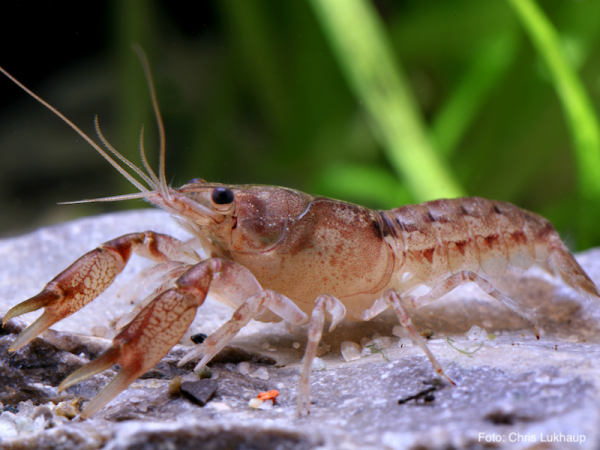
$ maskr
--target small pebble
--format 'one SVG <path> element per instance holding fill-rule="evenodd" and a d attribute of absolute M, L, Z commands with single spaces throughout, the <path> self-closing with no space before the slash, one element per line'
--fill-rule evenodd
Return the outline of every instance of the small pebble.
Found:
<path fill-rule="evenodd" d="M 427 339 L 429 339 L 435 335 L 435 333 L 433 330 L 429 329 L 424 329 L 426 330 L 422 330 L 420 333 L 421 336 Z"/>
<path fill-rule="evenodd" d="M 477 341 L 485 341 L 488 337 L 487 331 L 477 326 L 472 326 L 470 330 L 466 333 L 467 339 Z"/>
<path fill-rule="evenodd" d="M 181 393 L 187 397 L 191 401 L 203 407 L 212 398 L 218 387 L 218 383 L 216 381 L 209 379 L 201 379 L 196 381 L 185 381 L 181 383 Z"/>
<path fill-rule="evenodd" d="M 318 357 L 322 356 L 327 353 L 331 350 L 331 345 L 325 344 L 321 344 L 317 349 L 316 356 Z"/>
<path fill-rule="evenodd" d="M 390 347 L 391 345 L 391 338 L 387 336 L 382 336 L 377 339 L 381 345 L 381 348 L 385 349 Z"/>
<path fill-rule="evenodd" d="M 250 366 L 249 362 L 245 361 L 240 363 L 237 365 L 238 372 L 242 375 L 248 375 L 250 367 Z"/>
<path fill-rule="evenodd" d="M 0 438 L 17 436 L 17 430 L 15 425 L 13 422 L 9 422 L 0 420 Z"/>
<path fill-rule="evenodd" d="M 0 421 L 14 422 L 16 419 L 16 415 L 13 413 L 9 411 L 5 411 L 0 414 Z"/>
<path fill-rule="evenodd" d="M 341 352 L 344 359 L 347 362 L 360 359 L 361 357 L 361 347 L 357 343 L 349 341 L 345 341 L 341 343 Z"/>
<path fill-rule="evenodd" d="M 264 401 L 263 402 L 262 404 L 258 406 L 258 409 L 264 410 L 268 410 L 273 408 L 273 400 L 269 399 Z"/>
<path fill-rule="evenodd" d="M 406 347 L 407 348 L 412 347 L 414 344 L 412 340 L 412 339 L 405 338 L 401 338 L 398 343 L 398 347 L 402 348 Z"/>
<path fill-rule="evenodd" d="M 300 344 L 301 346 L 300 342 L 295 342 L 291 345 L 296 349 L 300 348 Z"/>
<path fill-rule="evenodd" d="M 221 412 L 224 411 L 230 411 L 231 407 L 227 404 L 223 402 L 213 401 L 206 406 Z"/>
<path fill-rule="evenodd" d="M 190 338 L 191 341 L 195 344 L 202 344 L 207 337 L 207 335 L 203 333 L 197 333 L 199 334 L 192 335 Z"/>
<path fill-rule="evenodd" d="M 323 371 L 327 369 L 327 366 L 325 362 L 321 359 L 317 357 L 316 356 L 313 360 L 312 365 L 312 371 L 314 372 L 319 371 Z"/>
<path fill-rule="evenodd" d="M 67 400 L 59 403 L 54 410 L 54 415 L 65 417 L 70 420 L 74 418 L 78 414 L 80 413 L 79 406 L 79 401 L 77 398 L 72 400 Z"/>
<path fill-rule="evenodd" d="M 269 374 L 266 368 L 264 367 L 260 367 L 253 373 L 249 375 L 249 376 L 253 378 L 257 378 L 265 380 L 269 380 Z"/>
<path fill-rule="evenodd" d="M 204 366 L 197 372 L 195 372 L 199 379 L 212 378 L 213 376 L 213 374 L 211 370 L 206 366 Z"/>
<path fill-rule="evenodd" d="M 257 409 L 258 408 L 264 403 L 264 400 L 261 400 L 257 398 L 254 398 L 249 401 L 249 407 Z"/>
<path fill-rule="evenodd" d="M 268 349 L 270 347 L 270 343 L 269 342 L 265 342 L 260 346 L 264 349 Z"/>
<path fill-rule="evenodd" d="M 177 395 L 180 394 L 180 388 L 182 380 L 180 376 L 176 376 L 168 382 L 168 391 L 171 396 Z"/>
<path fill-rule="evenodd" d="M 278 350 L 275 348 L 268 348 L 267 351 L 271 352 L 275 352 Z"/>
<path fill-rule="evenodd" d="M 398 337 L 402 338 L 409 337 L 409 332 L 404 327 L 400 325 L 397 325 L 393 327 L 392 334 Z"/>

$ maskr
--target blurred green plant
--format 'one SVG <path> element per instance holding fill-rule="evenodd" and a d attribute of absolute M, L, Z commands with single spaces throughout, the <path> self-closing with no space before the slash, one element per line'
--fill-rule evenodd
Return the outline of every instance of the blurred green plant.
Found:
<path fill-rule="evenodd" d="M 581 195 L 587 199 L 594 200 L 600 200 L 600 132 L 597 118 L 590 100 L 574 69 L 565 57 L 563 49 L 554 28 L 537 5 L 534 0 L 508 0 L 528 33 L 537 51 L 544 61 L 548 69 L 553 84 L 562 104 L 573 141 L 573 146 L 577 157 L 579 176 L 579 188 Z"/>
<path fill-rule="evenodd" d="M 404 180 L 416 201 L 423 201 L 446 197 L 456 197 L 465 195 L 448 166 L 429 142 L 428 135 L 410 88 L 400 69 L 398 61 L 394 61 L 385 31 L 372 4 L 364 0 L 312 0 L 311 3 L 337 56 L 343 71 L 360 103 L 364 104 L 372 119 L 374 130 L 399 178 Z"/>

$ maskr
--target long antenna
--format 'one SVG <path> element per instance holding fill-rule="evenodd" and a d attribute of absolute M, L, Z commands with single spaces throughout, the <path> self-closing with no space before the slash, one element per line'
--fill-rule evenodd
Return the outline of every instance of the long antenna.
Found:
<path fill-rule="evenodd" d="M 131 183 L 141 191 L 144 192 L 151 192 L 140 183 L 124 169 L 98 145 L 71 121 L 56 109 L 26 87 L 4 69 L 0 66 L 0 71 L 22 89 L 60 118 L 73 129 L 112 165 Z"/>
<path fill-rule="evenodd" d="M 139 44 L 134 44 L 133 49 L 137 54 L 142 64 L 150 92 L 153 107 L 157 123 L 160 144 L 159 159 L 159 170 L 160 190 L 165 199 L 170 200 L 170 196 L 166 182 L 165 164 L 166 144 L 164 125 L 159 108 L 153 81 L 151 74 L 150 67 L 146 56 L 143 50 Z M 145 160 L 145 156 L 141 159 Z"/>

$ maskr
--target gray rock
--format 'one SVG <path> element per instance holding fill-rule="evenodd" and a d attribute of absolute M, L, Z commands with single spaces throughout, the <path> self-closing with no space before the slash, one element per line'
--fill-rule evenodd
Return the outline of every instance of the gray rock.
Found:
<path fill-rule="evenodd" d="M 327 370 L 312 373 L 312 414 L 297 418 L 296 400 L 299 366 L 305 347 L 306 329 L 300 329 L 291 334 L 283 324 L 250 323 L 210 367 L 218 386 L 213 399 L 201 409 L 182 396 L 170 396 L 168 386 L 170 378 L 190 373 L 193 363 L 177 369 L 176 363 L 187 348 L 178 344 L 151 372 L 134 383 L 90 420 L 49 418 L 58 402 L 88 401 L 115 375 L 118 366 L 70 388 L 60 397 L 55 389 L 63 378 L 106 348 L 110 341 L 89 334 L 103 326 L 109 333 L 117 319 L 131 309 L 137 293 L 133 287 L 147 263 L 136 257 L 106 293 L 75 315 L 56 325 L 44 339 L 37 339 L 12 355 L 6 350 L 25 323 L 15 319 L 0 331 L 0 401 L 6 406 L 17 406 L 19 412 L 0 415 L 0 448 L 15 449 L 54 448 L 74 449 L 191 448 L 385 448 L 389 449 L 486 448 L 558 448 L 591 449 L 599 448 L 600 306 L 580 299 L 562 284 L 550 284 L 534 272 L 508 280 L 505 290 L 518 300 L 540 308 L 542 337 L 536 341 L 529 326 L 472 286 L 463 287 L 435 303 L 412 314 L 417 327 L 436 331 L 428 345 L 457 385 L 453 387 L 444 382 L 437 385 L 430 402 L 420 398 L 399 404 L 398 400 L 423 393 L 435 379 L 431 365 L 416 345 L 400 347 L 391 330 L 398 321 L 387 313 L 365 324 L 344 323 L 322 340 L 332 349 L 321 357 Z M 39 292 L 45 283 L 85 252 L 107 240 L 129 232 L 151 229 L 185 238 L 185 233 L 172 224 L 166 215 L 158 211 L 142 211 L 88 218 L 36 231 L 26 236 L 0 241 L 0 316 L 19 302 Z M 371 340 L 374 333 L 392 337 L 392 346 L 358 360 L 346 363 L 339 352 L 342 341 Z M 231 310 L 210 299 L 200 309 L 189 334 L 210 333 L 231 316 Z M 249 409 L 248 402 L 260 392 L 275 389 L 281 393 L 275 406 L 268 410 Z M 577 257 L 592 278 L 600 282 L 600 250 L 592 250 Z M 481 345 L 465 339 L 465 334 L 474 324 L 497 336 Z M 250 376 L 259 369 L 267 369 L 268 380 Z M 238 363 L 249 362 L 247 376 L 239 372 Z M 585 440 L 581 442 L 546 442 L 555 439 Z M 22 317 L 29 324 L 37 315 L 33 313 Z M 190 345 L 188 336 L 181 343 Z"/>
<path fill-rule="evenodd" d="M 208 379 L 201 379 L 194 381 L 186 381 L 182 382 L 180 387 L 181 393 L 193 402 L 204 407 L 213 396 L 217 390 L 218 384 L 216 381 Z"/>

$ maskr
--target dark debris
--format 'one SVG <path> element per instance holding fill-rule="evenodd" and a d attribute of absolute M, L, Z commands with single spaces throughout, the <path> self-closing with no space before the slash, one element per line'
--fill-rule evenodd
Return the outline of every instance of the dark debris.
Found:
<path fill-rule="evenodd" d="M 202 379 L 195 381 L 185 381 L 181 383 L 180 390 L 183 395 L 191 401 L 201 406 L 203 406 L 210 401 L 210 400 L 214 395 L 218 387 L 218 382 L 210 379 Z"/>
<path fill-rule="evenodd" d="M 431 386 L 420 391 L 416 394 L 403 398 L 398 400 L 398 404 L 404 404 L 414 399 L 416 404 L 421 399 L 425 402 L 431 402 L 435 400 L 435 395 L 434 397 L 433 392 L 441 388 L 440 380 L 436 379 L 432 381 L 423 381 L 423 384 L 429 385 Z"/>

